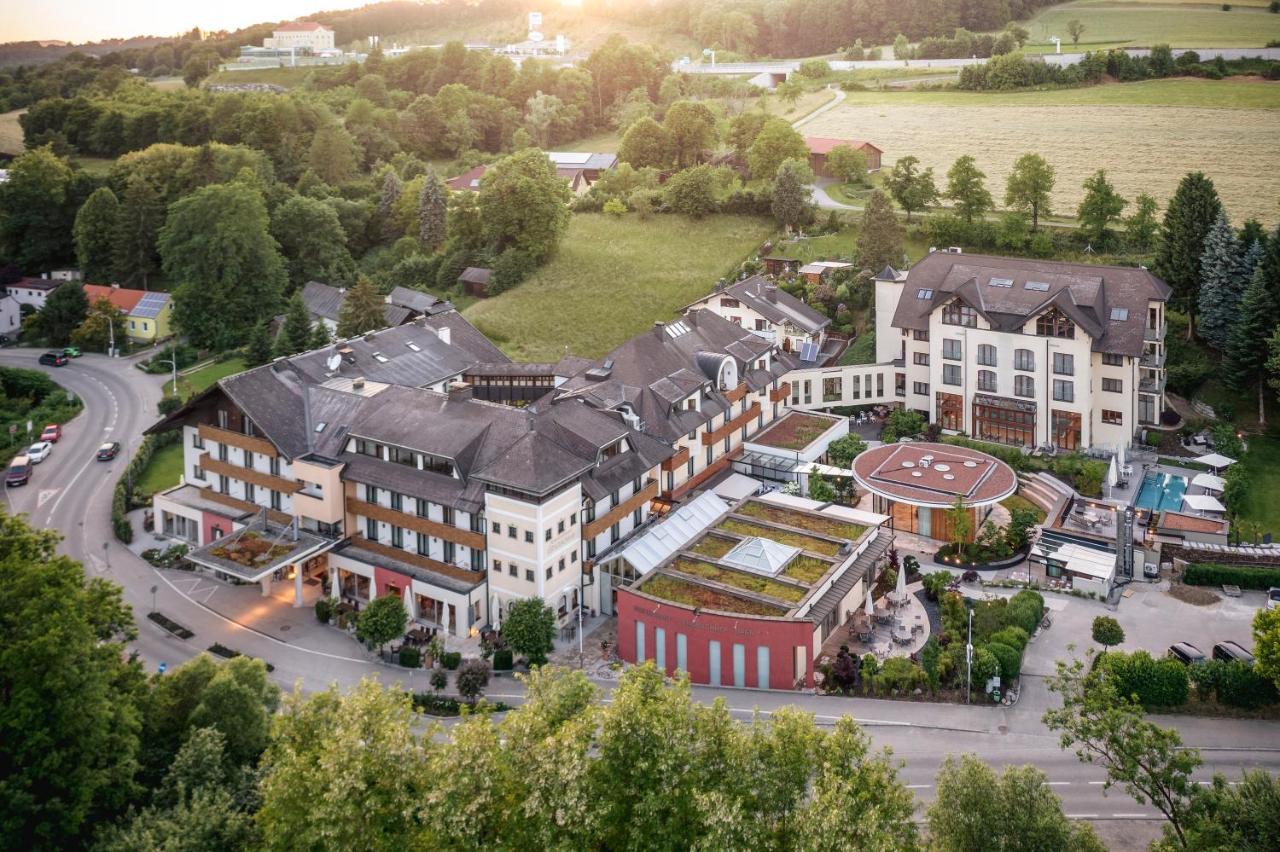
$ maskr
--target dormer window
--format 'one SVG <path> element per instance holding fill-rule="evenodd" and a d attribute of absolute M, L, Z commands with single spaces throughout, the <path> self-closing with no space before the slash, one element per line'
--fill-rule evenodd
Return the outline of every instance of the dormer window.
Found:
<path fill-rule="evenodd" d="M 958 301 L 953 301 L 944 307 L 942 313 L 942 320 L 943 324 L 971 327 L 977 327 L 977 313 L 973 308 Z"/>
<path fill-rule="evenodd" d="M 1055 307 L 1038 316 L 1036 320 L 1036 334 L 1039 336 L 1074 339 L 1075 324 L 1064 314 Z"/>

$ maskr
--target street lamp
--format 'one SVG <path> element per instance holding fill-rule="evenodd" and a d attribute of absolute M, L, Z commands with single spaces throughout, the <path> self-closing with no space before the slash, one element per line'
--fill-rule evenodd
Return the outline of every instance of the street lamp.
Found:
<path fill-rule="evenodd" d="M 171 365 L 172 373 L 173 395 L 178 398 L 177 372 L 176 367 L 176 348 L 174 349 L 174 358 L 156 358 L 161 363 L 168 363 Z"/>
<path fill-rule="evenodd" d="M 966 679 L 966 704 L 971 704 L 972 662 L 973 655 L 972 634 L 972 628 L 973 610 L 971 605 L 968 612 L 968 638 L 966 646 L 966 666 L 967 670 Z"/>
<path fill-rule="evenodd" d="M 153 599 L 153 604 L 151 612 L 154 613 L 156 612 L 156 594 L 158 589 L 158 585 L 152 585 L 150 589 Z"/>

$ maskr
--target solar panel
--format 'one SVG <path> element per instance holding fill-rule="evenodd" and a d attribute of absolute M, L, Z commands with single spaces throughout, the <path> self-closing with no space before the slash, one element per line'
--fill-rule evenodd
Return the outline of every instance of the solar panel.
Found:
<path fill-rule="evenodd" d="M 677 320 L 669 323 L 665 326 L 665 331 L 669 337 L 674 338 L 688 332 L 690 328 L 681 320 Z"/>
<path fill-rule="evenodd" d="M 1013 283 L 1012 279 L 1002 278 L 991 278 L 988 283 L 990 286 L 1008 288 L 1012 288 Z"/>
<path fill-rule="evenodd" d="M 807 341 L 802 344 L 801 357 L 801 361 L 815 361 L 819 350 L 818 343 Z"/>
<path fill-rule="evenodd" d="M 1032 291 L 1045 292 L 1049 291 L 1049 284 L 1045 282 L 1033 281 L 1027 281 L 1024 286 L 1026 290 Z"/>
<path fill-rule="evenodd" d="M 146 293 L 131 312 L 130 316 L 137 318 L 155 318 L 168 302 L 169 297 L 167 293 Z"/>

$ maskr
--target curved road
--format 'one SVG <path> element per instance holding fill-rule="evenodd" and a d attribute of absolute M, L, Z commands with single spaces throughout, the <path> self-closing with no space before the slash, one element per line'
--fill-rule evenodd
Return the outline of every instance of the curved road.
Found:
<path fill-rule="evenodd" d="M 26 513 L 34 525 L 60 530 L 65 553 L 84 562 L 87 572 L 117 582 L 137 615 L 139 637 L 133 645 L 151 672 L 163 661 L 171 667 L 195 655 L 215 641 L 273 662 L 277 682 L 314 691 L 334 682 L 346 688 L 369 675 L 417 689 L 425 688 L 426 674 L 384 666 L 365 656 L 353 640 L 349 657 L 302 648 L 230 621 L 183 594 L 161 573 L 113 540 L 109 519 L 112 488 L 141 439 L 141 431 L 154 421 L 163 378 L 144 374 L 127 361 L 89 354 L 57 369 L 37 366 L 38 350 L 0 349 L 0 364 L 44 370 L 85 401 L 85 412 L 64 427 L 64 435 L 48 460 L 36 466 L 29 485 L 3 491 L 10 511 Z M 1070 815 L 1099 821 L 1112 844 L 1144 843 L 1159 830 L 1152 811 L 1117 791 L 1103 795 L 1101 771 L 1084 765 L 1058 747 L 1057 738 L 1043 727 L 1039 717 L 1052 700 L 1039 675 L 1025 674 L 1023 701 L 1009 709 L 824 697 L 783 692 L 694 688 L 698 700 L 723 698 L 739 719 L 788 705 L 798 705 L 830 724 L 841 714 L 851 714 L 864 725 L 877 745 L 892 746 L 895 756 L 907 762 L 901 776 L 923 802 L 930 799 L 938 765 L 946 754 L 970 750 L 994 765 L 1031 762 L 1046 772 Z M 1215 769 L 1235 778 L 1246 766 L 1280 771 L 1280 725 L 1269 722 L 1168 717 L 1160 722 L 1179 728 L 1188 744 L 1204 749 L 1206 779 Z M 190 643 L 175 638 L 145 618 L 152 605 L 153 586 L 157 608 L 198 634 Z M 125 450 L 114 463 L 96 462 L 93 450 L 106 439 L 120 440 Z M 517 704 L 521 699 L 519 686 L 507 678 L 492 682 L 489 695 Z"/>

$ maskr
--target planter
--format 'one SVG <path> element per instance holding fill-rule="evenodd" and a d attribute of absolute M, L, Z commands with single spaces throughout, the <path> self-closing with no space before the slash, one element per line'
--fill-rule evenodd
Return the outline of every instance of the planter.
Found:
<path fill-rule="evenodd" d="M 956 561 L 955 557 L 943 555 L 942 551 L 935 552 L 933 559 L 936 563 L 952 568 L 964 570 L 991 571 L 998 570 L 1015 566 L 1026 560 L 1029 553 L 1029 548 L 1006 558 L 984 562 Z"/>

